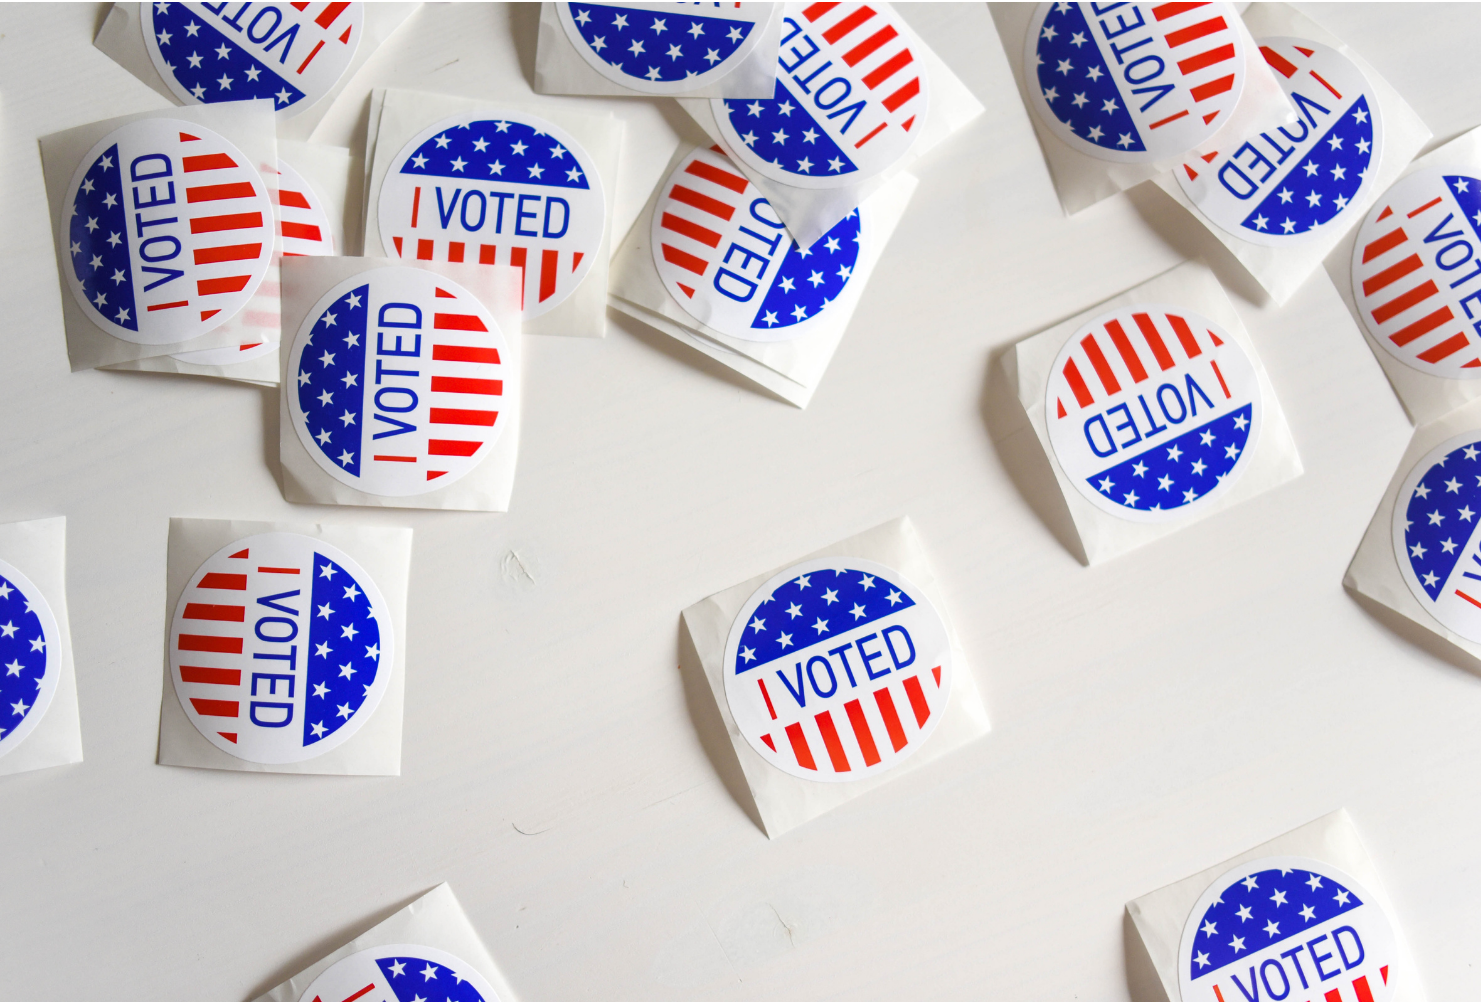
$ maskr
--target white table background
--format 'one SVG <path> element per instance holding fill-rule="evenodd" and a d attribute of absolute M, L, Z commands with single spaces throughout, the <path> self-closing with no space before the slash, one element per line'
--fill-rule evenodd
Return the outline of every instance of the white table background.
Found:
<path fill-rule="evenodd" d="M 86 762 L 0 781 L 0 994 L 7 999 L 248 1000 L 446 879 L 523 999 L 1126 999 L 1124 902 L 1340 806 L 1350 809 L 1384 875 L 1433 1000 L 1469 996 L 1481 947 L 1476 836 L 1481 820 L 1481 680 L 1472 664 L 1343 592 L 1340 578 L 1410 432 L 1400 407 L 1324 274 L 1276 313 L 1246 312 L 1307 464 L 1299 481 L 1093 571 L 1067 548 L 1063 506 L 997 365 L 1006 346 L 1213 246 L 1195 225 L 1149 187 L 1064 219 L 985 7 L 909 6 L 904 14 L 988 106 L 988 114 L 919 167 L 922 184 L 812 405 L 798 412 L 652 331 L 615 317 L 605 341 L 549 338 L 528 344 L 526 426 L 512 513 L 500 516 L 287 505 L 276 487 L 277 392 L 212 380 L 68 370 L 36 137 L 166 102 L 90 46 L 107 4 L 0 7 L 1 518 L 69 517 L 69 586 Z M 707 690 L 676 670 L 679 610 L 714 591 L 902 513 L 918 521 L 996 725 L 985 740 L 773 842 L 760 832 Z M 176 515 L 414 526 L 403 775 L 392 780 L 199 772 L 153 765 L 162 682 L 166 519 Z M 537 8 L 426 6 L 360 73 L 320 137 L 347 144 L 360 135 L 368 87 L 391 85 L 495 98 L 529 93 Z M 1382 71 L 1444 141 L 1481 122 L 1481 6 L 1310 6 L 1308 11 Z M 608 100 L 628 124 L 617 212 L 624 233 L 690 121 L 671 103 Z M 1231 290 L 1254 295 L 1225 258 L 1212 258 Z"/>

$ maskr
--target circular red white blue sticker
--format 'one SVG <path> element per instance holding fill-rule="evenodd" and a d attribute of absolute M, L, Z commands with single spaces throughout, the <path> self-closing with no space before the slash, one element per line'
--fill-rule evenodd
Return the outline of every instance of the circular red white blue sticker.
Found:
<path fill-rule="evenodd" d="M 504 427 L 499 421 L 507 381 L 519 378 L 502 363 L 507 341 L 487 308 L 463 287 L 417 267 L 393 266 L 369 270 L 344 281 L 322 297 L 305 319 L 292 348 L 288 366 L 290 415 L 301 442 L 320 468 L 344 484 L 370 494 L 398 497 L 427 493 L 457 481 L 487 457 Z"/>
<path fill-rule="evenodd" d="M 645 94 L 678 95 L 718 82 L 743 62 L 756 48 L 776 15 L 776 3 L 743 3 L 704 5 L 669 3 L 558 3 L 554 7 L 569 40 L 586 63 L 608 80 Z"/>
<path fill-rule="evenodd" d="M 600 178 L 590 157 L 569 134 L 543 119 L 521 114 L 492 118 L 479 114 L 442 120 L 410 140 L 393 161 L 380 190 L 378 206 L 381 239 L 387 253 L 403 259 L 513 265 L 524 273 L 522 313 L 526 319 L 541 315 L 565 300 L 589 273 L 604 235 L 605 203 Z"/>
<path fill-rule="evenodd" d="M 908 47 L 911 33 L 894 12 L 859 4 L 788 5 L 783 17 L 779 65 L 772 99 L 714 99 L 710 106 L 728 148 L 745 165 L 772 180 L 801 188 L 832 188 L 859 183 L 883 172 L 904 156 L 925 124 L 929 94 L 927 72 Z"/>
<path fill-rule="evenodd" d="M 211 331 L 242 308 L 261 282 L 271 262 L 274 245 L 274 214 L 266 186 L 250 161 L 227 139 L 196 124 L 158 117 L 131 122 L 110 133 L 85 156 L 70 182 L 61 222 L 70 266 L 64 269 L 68 284 L 86 316 L 106 333 L 137 344 L 162 344 L 185 341 Z"/>
<path fill-rule="evenodd" d="M 1190 914 L 1181 937 L 1178 966 L 1181 1002 L 1231 1002 L 1254 999 L 1283 1000 L 1325 999 L 1333 1002 L 1387 1002 L 1394 997 L 1396 939 L 1390 920 L 1370 891 L 1340 869 L 1307 857 L 1286 856 L 1255 859 L 1229 870 L 1207 888 Z"/>
<path fill-rule="evenodd" d="M 1358 234 L 1352 261 L 1353 296 L 1363 322 L 1374 339 L 1392 356 L 1419 371 L 1445 378 L 1457 379 L 1481 377 L 1481 235 L 1481 180 L 1469 169 L 1427 167 L 1404 177 L 1376 202 Z"/>
<path fill-rule="evenodd" d="M 151 60 L 171 92 L 185 105 L 270 98 L 281 116 L 291 117 L 313 105 L 331 90 L 351 64 L 363 30 L 363 4 L 340 2 L 223 4 L 158 2 L 140 4 L 143 35 Z"/>
<path fill-rule="evenodd" d="M 48 710 L 56 689 L 60 673 L 59 654 L 55 654 L 59 631 L 54 615 L 40 590 L 13 565 L 0 560 L 0 756 L 4 756 L 20 744 L 35 728 Z"/>
<path fill-rule="evenodd" d="M 1222 327 L 1195 312 L 1169 307 L 1148 305 L 1122 308 L 1103 315 L 1080 328 L 1062 347 L 1049 378 L 1045 412 L 1050 440 L 1061 467 L 1082 495 L 1103 511 L 1134 521 L 1157 522 L 1175 520 L 1214 503 L 1243 473 L 1256 444 L 1262 420 L 1262 398 L 1257 373 L 1245 352 Z"/>
<path fill-rule="evenodd" d="M 1079 152 L 1112 162 L 1145 163 L 1183 154 L 1211 137 L 1228 121 L 1245 85 L 1245 43 L 1234 8 L 1229 3 L 1104 5 L 1060 2 L 1040 4 L 1030 21 L 1025 54 L 1026 88 L 1038 116 L 1057 137 Z"/>
<path fill-rule="evenodd" d="M 1189 200 L 1219 227 L 1247 241 L 1268 246 L 1290 245 L 1347 225 L 1353 211 L 1369 197 L 1383 140 L 1382 123 L 1373 90 L 1356 66 L 1338 51 L 1309 40 L 1279 37 L 1260 39 L 1260 50 L 1299 114 L 1297 122 L 1246 139 L 1241 145 L 1193 159 L 1174 172 Z"/>
<path fill-rule="evenodd" d="M 464 1002 L 498 1002 L 498 995 L 479 971 L 459 958 L 445 951 L 423 945 L 393 944 L 360 951 L 335 963 L 316 978 L 301 997 L 301 1002 Z"/>
<path fill-rule="evenodd" d="M 722 333 L 751 341 L 781 341 L 802 337 L 827 321 L 829 306 L 839 299 L 857 266 L 861 252 L 863 209 L 856 209 L 809 248 L 800 248 L 766 199 L 717 148 L 697 149 L 684 159 L 666 181 L 653 215 L 651 238 L 655 264 L 663 284 L 677 302 L 698 321 Z"/>
<path fill-rule="evenodd" d="M 293 533 L 275 532 L 246 537 L 219 550 L 194 573 L 177 603 L 169 640 L 170 667 L 176 693 L 190 721 L 210 743 L 231 755 L 252 762 L 278 764 L 305 761 L 336 748 L 352 737 L 375 711 L 390 683 L 395 641 L 389 608 L 374 581 L 350 556 L 326 542 Z"/>
<path fill-rule="evenodd" d="M 728 707 L 743 737 L 762 758 L 792 776 L 817 781 L 848 782 L 885 772 L 913 754 L 934 732 L 949 699 L 953 678 L 952 655 L 945 625 L 928 598 L 897 572 L 876 562 L 850 557 L 823 557 L 800 563 L 772 577 L 747 600 L 729 633 L 723 664 Z"/>
<path fill-rule="evenodd" d="M 1477 515 L 1481 510 L 1481 432 L 1469 432 L 1447 440 L 1420 460 L 1406 477 L 1394 505 L 1392 532 L 1393 548 L 1402 575 L 1412 595 L 1444 628 L 1473 642 L 1481 643 L 1481 534 L 1476 534 Z"/>

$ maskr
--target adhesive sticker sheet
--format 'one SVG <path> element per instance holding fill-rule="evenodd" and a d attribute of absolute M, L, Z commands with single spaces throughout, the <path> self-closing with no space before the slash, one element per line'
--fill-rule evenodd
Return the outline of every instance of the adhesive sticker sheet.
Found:
<path fill-rule="evenodd" d="M 801 560 L 720 592 L 684 611 L 685 640 L 681 645 L 681 670 L 705 673 L 768 836 L 774 837 L 894 777 L 930 762 L 988 732 L 989 722 L 978 688 L 953 630 L 931 565 L 912 523 L 904 517 L 825 548 Z"/>
<path fill-rule="evenodd" d="M 253 1002 L 323 1002 L 355 999 L 364 1002 L 411 1002 L 415 999 L 457 1002 L 516 1002 L 516 996 L 472 926 L 449 886 L 440 884 L 376 926 L 263 995 Z"/>
<path fill-rule="evenodd" d="M 601 96 L 650 96 L 720 98 L 771 98 L 780 29 L 779 4 L 754 2 L 702 5 L 671 3 L 546 3 L 542 4 L 535 72 L 535 89 L 538 93 Z"/>
<path fill-rule="evenodd" d="M 866 285 L 917 184 L 912 175 L 902 174 L 808 247 L 802 246 L 784 226 L 760 189 L 717 148 L 681 148 L 671 160 L 663 179 L 617 252 L 610 292 L 611 306 L 703 352 L 798 407 L 806 407 L 840 341 Z"/>
<path fill-rule="evenodd" d="M 1347 812 L 1338 810 L 1215 866 L 1130 902 L 1126 907 L 1167 1002 L 1215 1002 L 1236 999 L 1320 998 L 1337 1002 L 1423 1002 L 1425 996 L 1390 900 Z"/>
<path fill-rule="evenodd" d="M 1200 263 L 1188 263 L 1018 344 L 1008 361 L 1021 403 L 1050 460 L 1089 564 L 1108 559 L 1298 476 L 1303 471 L 1289 427 L 1247 330 L 1213 273 Z"/>
<path fill-rule="evenodd" d="M 217 769 L 355 775 L 399 775 L 400 743 L 405 663 L 405 614 L 411 543 L 410 529 L 307 526 L 172 518 L 169 537 L 166 677 L 162 703 L 158 763 Z"/>
<path fill-rule="evenodd" d="M 1431 132 L 1401 97 L 1359 56 L 1313 22 L 1283 4 L 1254 4 L 1243 15 L 1266 61 L 1299 114 L 1294 123 L 1233 138 L 1220 147 L 1203 151 L 1157 179 L 1157 184 L 1203 223 L 1277 302 L 1284 302 L 1310 276 L 1429 139 Z"/>
<path fill-rule="evenodd" d="M 0 647 L 0 776 L 82 761 L 83 756 L 65 588 L 65 519 L 60 517 L 0 525 Z"/>
<path fill-rule="evenodd" d="M 367 255 L 419 261 L 510 266 L 522 273 L 521 308 L 527 333 L 603 337 L 615 183 L 622 128 L 616 119 L 573 114 L 553 100 L 537 113 L 519 105 L 378 89 L 373 93 L 364 240 Z"/>
<path fill-rule="evenodd" d="M 792 3 L 781 6 L 781 44 L 772 94 L 763 99 L 683 99 L 679 102 L 768 201 L 799 242 L 809 247 L 928 150 L 981 114 L 983 107 L 891 5 Z"/>
<path fill-rule="evenodd" d="M 518 301 L 521 275 L 512 267 L 428 263 L 424 266 L 367 258 L 294 258 L 285 263 L 285 317 L 293 334 L 283 353 L 280 452 L 287 500 L 304 502 L 497 511 L 508 510 L 518 452 L 522 379 Z"/>

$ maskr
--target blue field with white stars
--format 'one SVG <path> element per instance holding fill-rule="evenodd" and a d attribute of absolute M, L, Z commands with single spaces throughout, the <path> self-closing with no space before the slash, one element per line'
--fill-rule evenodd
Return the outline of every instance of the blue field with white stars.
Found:
<path fill-rule="evenodd" d="M 1437 600 L 1476 527 L 1476 514 L 1481 511 L 1481 441 L 1456 448 L 1432 466 L 1419 481 L 1407 502 L 1405 540 L 1410 565 L 1430 600 Z"/>
<path fill-rule="evenodd" d="M 1104 496 L 1125 507 L 1143 511 L 1166 511 L 1190 504 L 1212 491 L 1238 462 L 1246 447 L 1252 418 L 1252 405 L 1248 404 L 1172 439 L 1166 440 L 1088 478 L 1088 483 Z"/>
<path fill-rule="evenodd" d="M 1129 110 L 1124 105 L 1110 70 L 1092 39 L 1091 30 L 1077 4 L 1054 4 L 1046 16 L 1037 44 L 1037 77 L 1040 88 L 1051 110 L 1075 135 L 1105 149 L 1132 152 L 1144 152 L 1146 148 Z"/>
<path fill-rule="evenodd" d="M 365 342 L 368 320 L 368 284 L 353 289 L 321 314 L 305 342 L 297 372 L 298 401 L 309 433 L 323 454 L 357 478 L 361 468 L 361 448 L 365 387 L 359 384 L 365 369 Z"/>
<path fill-rule="evenodd" d="M 727 100 L 723 102 L 731 125 L 744 143 L 761 158 L 790 173 L 807 176 L 841 176 L 856 172 L 858 168 L 843 150 L 778 78 L 775 84 L 774 95 L 770 100 Z"/>
<path fill-rule="evenodd" d="M 737 675 L 780 659 L 796 656 L 799 651 L 915 605 L 906 593 L 878 575 L 850 569 L 825 569 L 804 574 L 780 584 L 758 607 L 746 627 L 734 666 Z"/>
<path fill-rule="evenodd" d="M 255 58 L 224 34 L 194 15 L 183 3 L 155 3 L 153 21 L 157 44 L 175 78 L 200 102 L 209 103 L 267 98 L 273 100 L 277 109 L 287 108 L 306 96 L 266 63 Z M 287 58 L 290 41 L 281 44 L 282 57 Z"/>
<path fill-rule="evenodd" d="M 0 741 L 22 723 L 33 708 L 47 670 L 48 660 L 47 642 L 41 622 L 26 595 L 9 580 L 0 575 Z"/>
<path fill-rule="evenodd" d="M 376 678 L 381 659 L 379 627 L 370 600 L 350 574 L 323 554 L 315 553 L 312 593 L 313 612 L 310 621 L 303 742 L 305 746 L 318 742 L 343 726 L 361 706 Z"/>
<path fill-rule="evenodd" d="M 1282 179 L 1273 191 L 1240 223 L 1243 228 L 1262 233 L 1301 234 L 1331 220 L 1346 208 L 1358 191 L 1369 169 L 1372 153 L 1373 129 L 1367 97 L 1363 95 Z M 1281 133 L 1290 139 L 1284 128 Z"/>
<path fill-rule="evenodd" d="M 751 324 L 751 329 L 772 329 L 791 326 L 817 315 L 840 295 L 853 273 L 859 255 L 861 231 L 857 208 L 808 248 L 801 248 L 794 240 L 784 258 L 773 282 Z"/>
<path fill-rule="evenodd" d="M 677 11 L 655 12 L 632 8 L 602 5 L 570 4 L 570 11 L 579 33 L 586 43 L 602 60 L 628 76 L 653 82 L 675 82 L 700 75 L 727 59 L 736 51 L 755 28 L 752 23 L 705 17 Z"/>
<path fill-rule="evenodd" d="M 1364 905 L 1358 897 L 1336 881 L 1298 868 L 1262 870 L 1232 883 L 1204 913 L 1190 959 L 1190 978 L 1214 973 L 1253 952 L 1299 935 L 1305 930 Z"/>
<path fill-rule="evenodd" d="M 589 189 L 590 184 L 576 157 L 568 147 L 533 126 L 514 120 L 480 120 L 453 127 L 425 141 L 401 167 L 402 174 L 514 183 L 546 187 Z"/>
<path fill-rule="evenodd" d="M 89 304 L 103 317 L 129 330 L 138 331 L 138 321 L 134 298 L 128 238 L 128 218 L 124 201 L 118 147 L 116 143 L 101 154 L 89 168 L 76 194 L 73 214 L 69 223 L 69 252 L 74 273 L 81 284 Z"/>

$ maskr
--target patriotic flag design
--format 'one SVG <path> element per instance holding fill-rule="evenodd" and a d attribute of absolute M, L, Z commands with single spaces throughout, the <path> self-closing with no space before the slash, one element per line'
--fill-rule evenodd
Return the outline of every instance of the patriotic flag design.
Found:
<path fill-rule="evenodd" d="M 58 674 L 50 651 L 56 641 L 57 627 L 48 605 L 35 586 L 10 565 L 0 561 L 0 757 L 17 746 L 34 728 L 47 710 L 56 686 Z"/>
<path fill-rule="evenodd" d="M 1111 5 L 1061 2 L 1041 5 L 1032 20 L 1027 41 L 1026 68 L 1035 84 L 1033 103 L 1043 119 L 1059 137 L 1078 150 L 1098 158 L 1124 162 L 1152 161 L 1186 152 L 1217 132 L 1238 102 L 1244 83 L 1244 40 L 1237 29 L 1238 16 L 1229 4 L 1176 2 Z"/>
<path fill-rule="evenodd" d="M 1454 438 L 1426 456 L 1409 475 L 1395 504 L 1393 534 L 1394 546 L 1400 567 L 1414 597 L 1449 630 L 1469 639 L 1481 641 L 1481 537 L 1476 532 L 1477 514 L 1481 512 L 1481 436 L 1473 432 Z"/>
<path fill-rule="evenodd" d="M 272 99 L 281 115 L 292 116 L 314 104 L 336 84 L 354 56 L 362 30 L 362 5 L 358 3 L 216 3 L 143 3 L 144 34 L 151 58 L 172 92 L 185 104 L 264 99 Z"/>
<path fill-rule="evenodd" d="M 738 3 L 702 5 L 661 3 L 619 5 L 600 3 L 558 3 L 558 14 L 570 40 L 584 59 L 606 78 L 645 93 L 679 94 L 722 78 L 746 58 L 772 18 L 776 6 L 769 4 Z M 703 6 L 704 13 L 690 12 Z"/>
<path fill-rule="evenodd" d="M 815 327 L 807 322 L 819 317 L 839 298 L 857 266 L 861 247 L 861 211 L 856 209 L 809 248 L 800 247 L 756 187 L 715 147 L 696 150 L 681 162 L 667 181 L 654 212 L 652 242 L 655 264 L 669 294 L 697 320 L 723 333 L 749 340 L 783 340 L 801 336 Z"/>
<path fill-rule="evenodd" d="M 393 944 L 369 949 L 342 959 L 319 976 L 303 995 L 304 1002 L 498 1002 L 497 994 L 480 973 L 458 957 L 436 948 L 412 944 Z"/>
<path fill-rule="evenodd" d="M 275 195 L 280 215 L 279 232 L 283 240 L 283 255 L 288 256 L 332 256 L 335 252 L 330 222 L 322 199 L 303 175 L 280 158 L 278 162 L 279 183 Z"/>
<path fill-rule="evenodd" d="M 1081 493 L 1107 512 L 1141 521 L 1162 521 L 1215 494 L 1242 472 L 1258 431 L 1261 393 L 1253 367 L 1238 345 L 1213 322 L 1188 311 L 1149 307 L 1120 310 L 1083 327 L 1062 349 L 1049 383 L 1047 402 L 1050 437 L 1061 465 Z"/>
<path fill-rule="evenodd" d="M 1375 206 L 1358 234 L 1352 268 L 1354 297 L 1366 328 L 1388 353 L 1417 370 L 1450 379 L 1481 377 L 1481 312 L 1473 295 L 1481 286 L 1481 180 L 1459 171 L 1426 168 L 1399 180 Z"/>
<path fill-rule="evenodd" d="M 726 689 L 731 712 L 750 745 L 766 760 L 796 777 L 825 781 L 849 781 L 890 769 L 919 747 L 935 729 L 951 689 L 950 649 L 940 617 L 927 601 L 892 570 L 863 560 L 824 558 L 796 566 L 768 583 L 747 603 L 731 631 L 726 657 Z"/>
<path fill-rule="evenodd" d="M 183 593 L 175 615 L 170 647 L 176 690 L 192 724 L 217 747 L 249 761 L 280 763 L 305 760 L 343 743 L 373 711 L 385 689 L 390 667 L 390 620 L 375 584 L 347 555 L 325 543 L 285 532 L 247 538 L 222 550 L 201 567 Z"/>
<path fill-rule="evenodd" d="M 66 221 L 70 285 L 84 312 L 104 331 L 135 343 L 156 344 L 189 340 L 214 328 L 240 311 L 265 275 L 272 260 L 275 219 L 266 184 L 250 162 L 228 140 L 202 127 L 169 118 L 130 122 L 102 141 L 84 160 L 71 184 Z"/>
<path fill-rule="evenodd" d="M 421 133 L 398 154 L 382 186 L 379 204 L 381 240 L 389 254 L 408 259 L 512 265 L 524 273 L 523 316 L 536 317 L 564 301 L 588 274 L 605 228 L 605 206 L 600 180 L 588 155 L 571 137 L 548 122 L 524 115 L 499 118 L 448 119 Z"/>
<path fill-rule="evenodd" d="M 882 172 L 906 153 L 925 119 L 928 102 L 927 76 L 912 50 L 909 30 L 890 12 L 857 3 L 788 4 L 784 18 L 775 92 L 771 100 L 714 100 L 711 106 L 729 148 L 743 163 L 771 179 L 799 187 L 825 188 L 857 183 Z"/>

